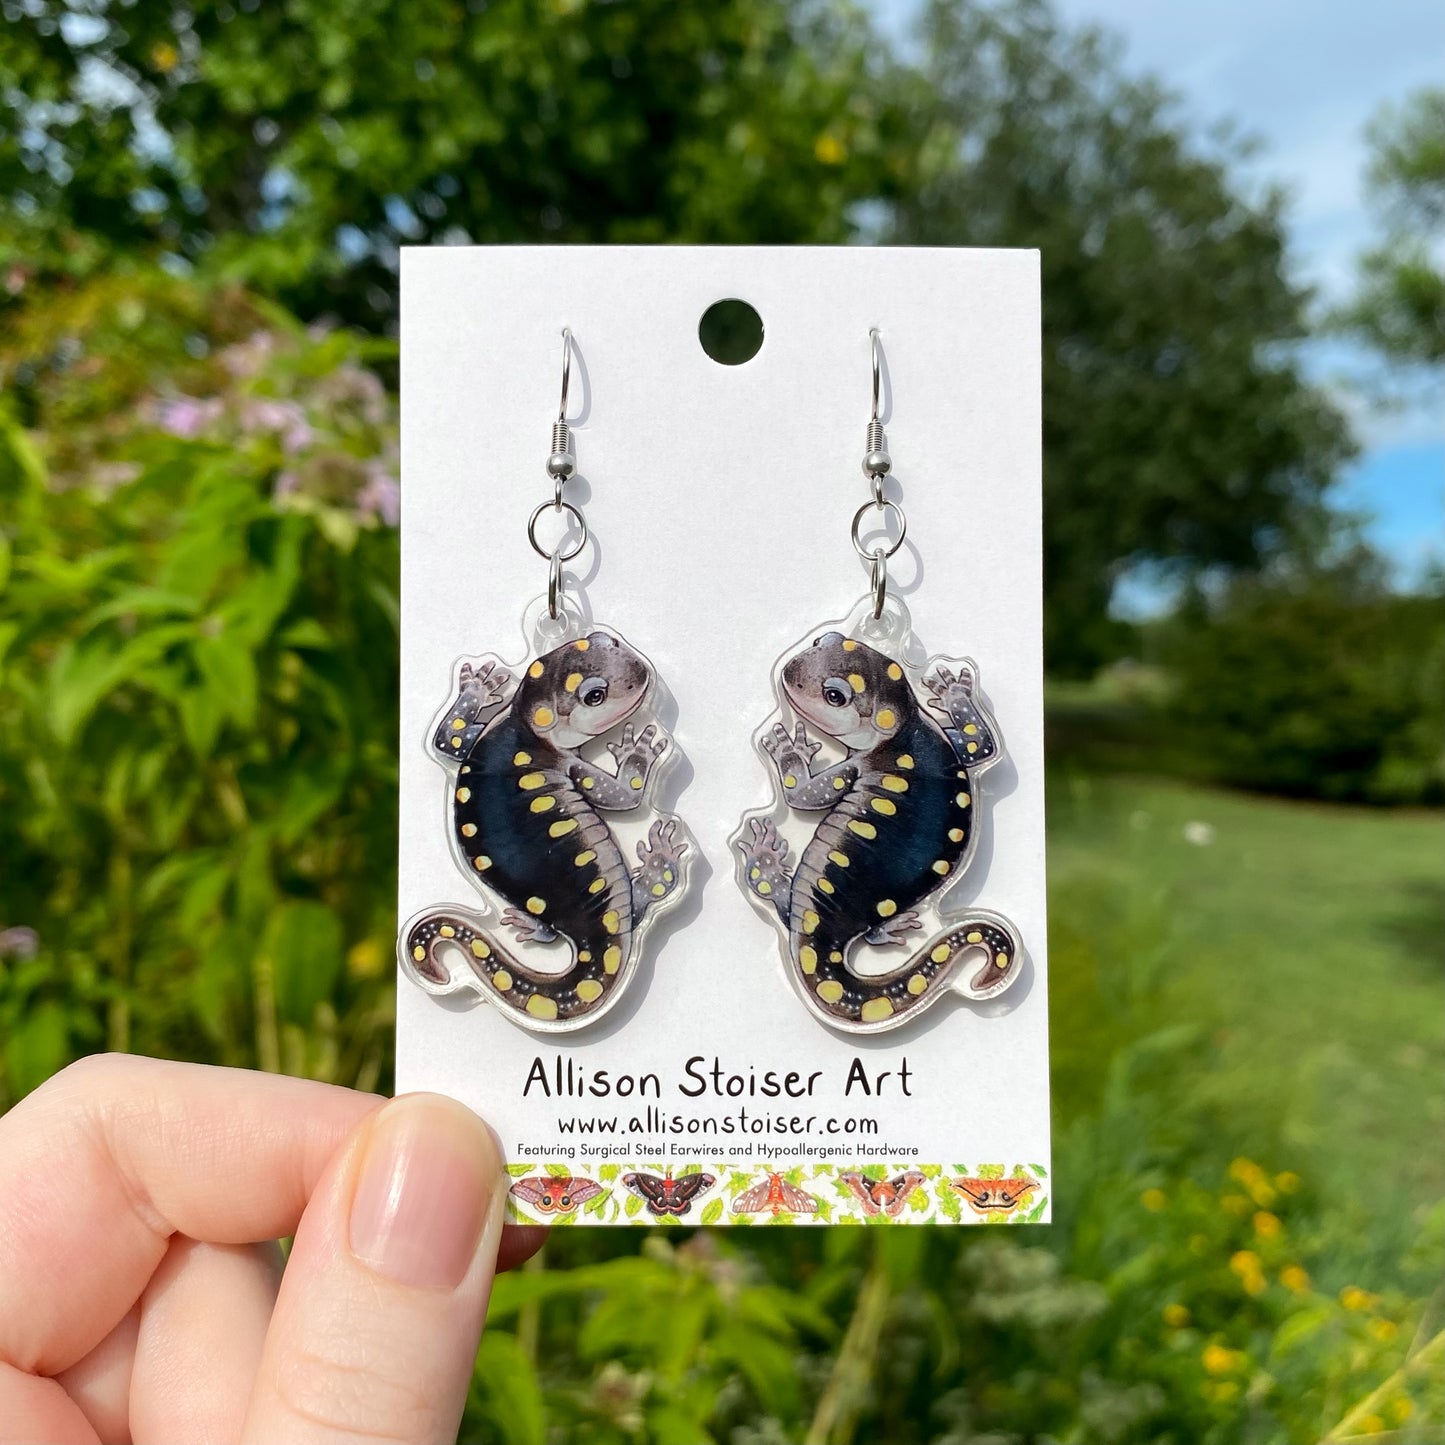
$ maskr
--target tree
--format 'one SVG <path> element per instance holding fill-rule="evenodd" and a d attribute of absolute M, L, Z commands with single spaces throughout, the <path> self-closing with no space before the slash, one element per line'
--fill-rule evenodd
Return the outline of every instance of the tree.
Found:
<path fill-rule="evenodd" d="M 1148 560 L 1186 577 L 1206 568 L 1251 570 L 1317 525 L 1325 489 L 1350 447 L 1343 421 L 1323 394 L 1304 381 L 1289 348 L 1305 333 L 1306 294 L 1288 280 L 1279 194 L 1250 198 L 1231 170 L 1232 152 L 1207 153 L 1183 135 L 1159 86 L 1123 75 L 1112 46 L 1097 31 L 1063 31 L 1040 0 L 982 7 L 959 0 L 934 0 L 925 13 L 926 60 L 910 87 L 920 150 L 918 175 L 898 206 L 894 238 L 905 243 L 1035 246 L 1041 250 L 1044 306 L 1045 522 L 1048 660 L 1054 671 L 1086 672 L 1115 645 L 1107 608 L 1114 584 L 1128 566 Z"/>
<path fill-rule="evenodd" d="M 115 248 L 196 264 L 279 298 L 305 317 L 329 311 L 374 330 L 395 311 L 397 246 L 441 242 L 833 242 L 848 239 L 850 205 L 889 192 L 889 167 L 881 160 L 897 132 L 870 76 L 866 31 L 851 12 L 781 0 L 714 0 L 706 6 L 649 0 L 613 5 L 523 0 L 291 0 L 196 0 L 185 6 L 105 4 L 103 0 L 25 0 L 22 23 L 0 27 L 0 91 L 12 123 L 0 127 L 0 194 L 32 243 L 61 226 Z"/>
<path fill-rule="evenodd" d="M 1384 239 L 1361 257 L 1358 293 L 1340 319 L 1393 361 L 1438 366 L 1445 362 L 1445 266 L 1442 262 L 1441 237 L 1445 222 L 1445 88 L 1424 88 L 1397 107 L 1385 107 L 1374 119 L 1368 133 L 1372 154 L 1366 186 L 1381 223 Z"/>

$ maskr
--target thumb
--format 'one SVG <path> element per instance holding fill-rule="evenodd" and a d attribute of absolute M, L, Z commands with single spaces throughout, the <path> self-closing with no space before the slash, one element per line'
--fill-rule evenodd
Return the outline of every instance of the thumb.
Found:
<path fill-rule="evenodd" d="M 489 1296 L 501 1233 L 505 1183 L 497 1147 L 487 1126 L 464 1106 L 434 1095 L 413 1095 L 396 1099 L 364 1120 L 338 1152 L 307 1205 L 285 1273 L 263 1350 L 242 1441 L 338 1445 L 362 1438 L 419 1445 L 456 1438 Z"/>

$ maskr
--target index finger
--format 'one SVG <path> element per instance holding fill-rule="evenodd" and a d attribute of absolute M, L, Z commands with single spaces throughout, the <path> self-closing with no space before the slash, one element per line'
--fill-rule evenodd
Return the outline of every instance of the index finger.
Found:
<path fill-rule="evenodd" d="M 175 1232 L 213 1243 L 249 1243 L 291 1234 L 328 1159 L 353 1127 L 384 1100 L 341 1087 L 241 1071 L 114 1055 L 92 1057 L 69 1067 L 0 1119 L 0 1360 L 32 1373 L 56 1374 L 89 1353 L 124 1316 L 163 1257 Z"/>

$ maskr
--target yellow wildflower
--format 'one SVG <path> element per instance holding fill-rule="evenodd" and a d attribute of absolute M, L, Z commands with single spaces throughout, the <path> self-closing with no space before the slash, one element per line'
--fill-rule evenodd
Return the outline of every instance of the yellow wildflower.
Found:
<path fill-rule="evenodd" d="M 380 973 L 383 963 L 388 958 L 380 942 L 374 938 L 366 938 L 359 941 L 348 951 L 347 958 L 348 971 L 354 977 L 366 978 L 375 976 Z"/>
<path fill-rule="evenodd" d="M 842 142 L 830 132 L 824 132 L 816 138 L 814 148 L 815 159 L 822 165 L 839 165 L 846 158 L 846 150 Z"/>
<path fill-rule="evenodd" d="M 1394 1401 L 1389 1409 L 1394 1424 L 1403 1424 L 1411 1417 L 1414 1411 L 1413 1401 L 1407 1397 L 1402 1396 Z"/>
<path fill-rule="evenodd" d="M 1259 1165 L 1246 1158 L 1238 1157 L 1230 1163 L 1228 1170 L 1229 1176 L 1238 1182 L 1247 1186 L 1262 1177 L 1263 1172 Z"/>
<path fill-rule="evenodd" d="M 1242 1353 L 1212 1341 L 1202 1350 L 1201 1361 L 1207 1373 L 1214 1375 L 1223 1375 L 1233 1372 L 1243 1360 Z"/>
<path fill-rule="evenodd" d="M 1167 1198 L 1163 1191 L 1157 1188 L 1148 1188 L 1141 1194 L 1140 1201 L 1146 1209 L 1152 1212 L 1158 1212 L 1166 1208 Z"/>
<path fill-rule="evenodd" d="M 1261 1261 L 1258 1255 L 1248 1250 L 1240 1250 L 1232 1255 L 1229 1262 L 1231 1269 L 1239 1274 L 1258 1272 L 1261 1267 Z"/>
<path fill-rule="evenodd" d="M 1299 1265 L 1290 1265 L 1280 1272 L 1280 1282 L 1288 1289 L 1295 1293 L 1306 1293 L 1310 1288 L 1311 1284 L 1310 1275 Z"/>
<path fill-rule="evenodd" d="M 1340 1291 L 1339 1298 L 1345 1308 L 1354 1311 L 1366 1311 L 1376 1302 L 1376 1297 L 1364 1290 L 1351 1284 Z"/>
<path fill-rule="evenodd" d="M 1187 1307 L 1177 1303 L 1168 1303 L 1163 1309 L 1162 1313 L 1165 1323 L 1172 1328 L 1178 1329 L 1183 1328 L 1190 1323 L 1191 1315 Z"/>
<path fill-rule="evenodd" d="M 1280 1220 L 1275 1214 L 1262 1210 L 1255 1213 L 1253 1217 L 1253 1227 L 1255 1231 L 1261 1238 L 1270 1239 L 1277 1237 L 1283 1228 Z"/>
<path fill-rule="evenodd" d="M 1273 1186 L 1272 1186 L 1262 1178 L 1250 1184 L 1249 1190 L 1254 1202 L 1263 1208 L 1267 1208 L 1275 1202 L 1277 1194 Z"/>
<path fill-rule="evenodd" d="M 1394 1339 L 1398 1332 L 1398 1325 L 1393 1321 L 1386 1319 L 1376 1319 L 1371 1321 L 1369 1327 L 1370 1331 L 1375 1338 L 1383 1343 L 1387 1343 Z"/>
<path fill-rule="evenodd" d="M 1276 1176 L 1275 1185 L 1280 1192 L 1286 1194 L 1291 1194 L 1297 1191 L 1301 1183 L 1300 1176 L 1292 1171 L 1284 1171 Z"/>
<path fill-rule="evenodd" d="M 169 73 L 175 66 L 179 58 L 177 49 L 171 44 L 164 42 L 159 42 L 152 47 L 151 54 L 151 60 L 156 69 L 164 73 Z"/>

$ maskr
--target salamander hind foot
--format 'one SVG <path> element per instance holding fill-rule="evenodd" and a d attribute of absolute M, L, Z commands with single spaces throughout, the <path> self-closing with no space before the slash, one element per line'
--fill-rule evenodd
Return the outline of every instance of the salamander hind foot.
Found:
<path fill-rule="evenodd" d="M 677 819 L 668 817 L 654 821 L 645 840 L 637 844 L 637 853 L 642 865 L 632 874 L 634 921 L 640 920 L 649 907 L 657 905 L 677 891 L 683 880 L 683 858 L 689 847 Z"/>
<path fill-rule="evenodd" d="M 749 890 L 757 897 L 775 908 L 786 926 L 787 921 L 791 886 L 791 875 L 787 867 L 789 844 L 777 831 L 771 820 L 753 819 L 748 822 L 749 837 L 739 840 L 738 845 L 743 857 L 744 875 Z"/>

